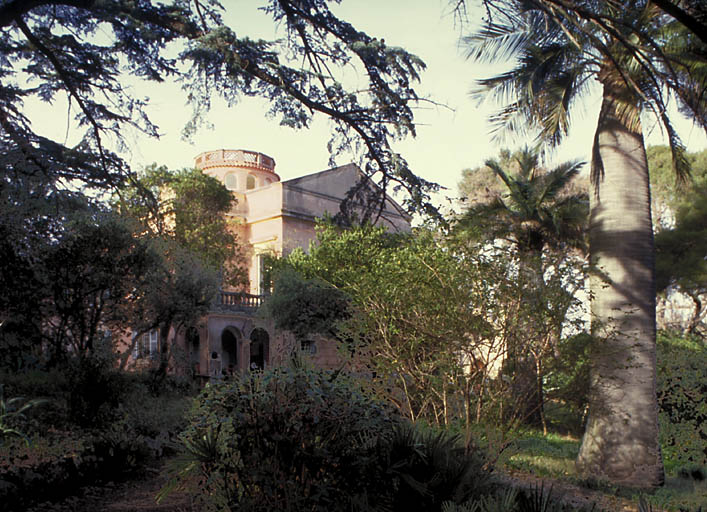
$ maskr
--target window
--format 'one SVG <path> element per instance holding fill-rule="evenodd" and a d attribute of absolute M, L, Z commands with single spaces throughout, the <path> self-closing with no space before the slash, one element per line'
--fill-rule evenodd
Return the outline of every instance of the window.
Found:
<path fill-rule="evenodd" d="M 256 186 L 256 181 L 255 176 L 251 175 L 248 175 L 246 184 L 246 188 L 247 190 L 254 189 Z"/>
<path fill-rule="evenodd" d="M 227 189 L 232 190 L 236 190 L 237 188 L 237 175 L 232 173 L 226 175 L 225 180 L 225 185 Z"/>
<path fill-rule="evenodd" d="M 159 329 L 154 329 L 141 335 L 134 346 L 133 355 L 134 359 L 146 357 L 157 358 L 159 353 Z"/>
<path fill-rule="evenodd" d="M 316 354 L 317 349 L 316 344 L 314 341 L 310 340 L 302 340 L 300 344 L 300 350 L 305 354 L 313 355 Z"/>
<path fill-rule="evenodd" d="M 266 267 L 265 262 L 266 254 L 256 254 L 255 259 L 256 279 L 257 287 L 255 291 L 257 295 L 263 295 L 269 291 L 268 287 L 266 284 Z"/>

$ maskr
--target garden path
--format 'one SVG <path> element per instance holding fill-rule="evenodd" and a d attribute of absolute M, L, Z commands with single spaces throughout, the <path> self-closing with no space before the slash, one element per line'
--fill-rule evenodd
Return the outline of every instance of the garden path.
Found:
<path fill-rule="evenodd" d="M 158 468 L 149 468 L 144 477 L 123 482 L 113 482 L 102 485 L 82 488 L 80 493 L 57 503 L 45 503 L 37 505 L 26 512 L 196 512 L 197 508 L 192 506 L 191 498 L 187 492 L 173 492 L 160 504 L 155 503 L 155 497 L 166 481 L 165 472 Z M 523 488 L 532 488 L 542 486 L 546 489 L 551 488 L 553 496 L 561 496 L 564 502 L 576 508 L 591 508 L 592 504 L 596 504 L 595 510 L 601 510 L 621 512 L 638 512 L 638 507 L 629 500 L 555 480 L 538 478 L 531 474 L 513 472 L 513 475 L 504 475 L 500 477 L 507 484 Z"/>
<path fill-rule="evenodd" d="M 194 512 L 198 509 L 192 506 L 190 496 L 184 492 L 173 492 L 158 505 L 155 501 L 155 497 L 166 481 L 165 472 L 158 468 L 148 468 L 145 475 L 141 478 L 128 480 L 123 482 L 110 482 L 100 486 L 83 487 L 77 495 L 69 497 L 58 503 L 42 503 L 31 508 L 26 512 L 177 512 Z"/>
<path fill-rule="evenodd" d="M 563 502 L 578 509 L 590 509 L 593 505 L 595 510 L 618 512 L 639 512 L 637 504 L 628 499 L 607 494 L 599 490 L 592 490 L 558 480 L 547 478 L 541 478 L 529 473 L 518 472 L 514 471 L 512 475 L 500 475 L 501 480 L 511 486 L 525 489 L 542 488 L 551 490 L 553 496 L 560 497 Z M 660 512 L 659 509 L 653 508 L 654 512 Z"/>

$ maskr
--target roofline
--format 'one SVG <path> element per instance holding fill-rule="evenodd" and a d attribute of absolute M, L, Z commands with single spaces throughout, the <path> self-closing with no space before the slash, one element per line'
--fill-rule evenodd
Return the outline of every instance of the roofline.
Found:
<path fill-rule="evenodd" d="M 354 161 L 347 164 L 327 169 L 284 181 L 280 181 L 283 185 L 287 185 L 302 179 L 336 171 L 351 167 L 355 168 L 356 171 L 359 176 L 365 178 L 368 182 L 379 190 L 382 190 L 380 186 L 374 182 L 371 178 L 364 174 L 358 165 Z M 412 220 L 412 215 L 406 212 L 404 208 L 398 204 L 396 200 L 387 193 L 384 193 L 387 202 L 390 202 L 399 215 L 409 222 Z"/>

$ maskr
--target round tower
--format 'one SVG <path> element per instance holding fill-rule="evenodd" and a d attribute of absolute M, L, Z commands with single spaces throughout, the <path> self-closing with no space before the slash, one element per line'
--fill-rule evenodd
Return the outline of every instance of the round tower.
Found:
<path fill-rule="evenodd" d="M 262 153 L 246 150 L 227 150 L 224 149 L 204 152 L 195 157 L 195 166 L 207 174 L 219 179 L 230 190 L 242 193 L 280 181 L 280 177 L 274 172 L 275 164 L 274 159 Z"/>

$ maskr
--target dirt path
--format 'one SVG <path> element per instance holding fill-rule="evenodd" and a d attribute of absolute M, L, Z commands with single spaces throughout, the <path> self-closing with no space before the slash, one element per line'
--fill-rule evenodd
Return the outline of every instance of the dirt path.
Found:
<path fill-rule="evenodd" d="M 565 503 L 575 508 L 588 510 L 592 509 L 610 512 L 638 512 L 638 505 L 627 499 L 610 495 L 602 492 L 581 487 L 568 483 L 556 480 L 540 478 L 528 473 L 513 472 L 513 475 L 498 475 L 501 481 L 514 487 L 526 489 L 542 488 L 546 490 L 550 489 L 553 496 L 560 499 Z M 660 509 L 652 509 L 656 512 Z"/>
<path fill-rule="evenodd" d="M 156 504 L 155 497 L 167 480 L 162 467 L 149 469 L 143 478 L 117 483 L 109 483 L 99 487 L 84 487 L 78 495 L 70 497 L 58 503 L 45 503 L 34 506 L 26 512 L 197 512 L 197 508 L 192 506 L 190 494 L 183 492 L 174 492 L 160 504 Z M 507 475 L 499 476 L 502 482 L 517 487 L 529 489 L 537 488 L 551 489 L 552 495 L 575 508 L 588 510 L 595 506 L 594 510 L 617 512 L 638 512 L 637 506 L 628 500 L 558 481 L 538 478 L 531 474 L 515 473 L 511 476 Z"/>
<path fill-rule="evenodd" d="M 197 508 L 192 508 L 190 496 L 183 492 L 175 492 L 170 495 L 160 504 L 156 504 L 155 497 L 167 480 L 160 468 L 149 468 L 143 478 L 116 483 L 112 482 L 99 486 L 83 487 L 78 495 L 69 497 L 58 503 L 42 503 L 31 508 L 26 512 L 177 512 L 196 512 Z"/>

